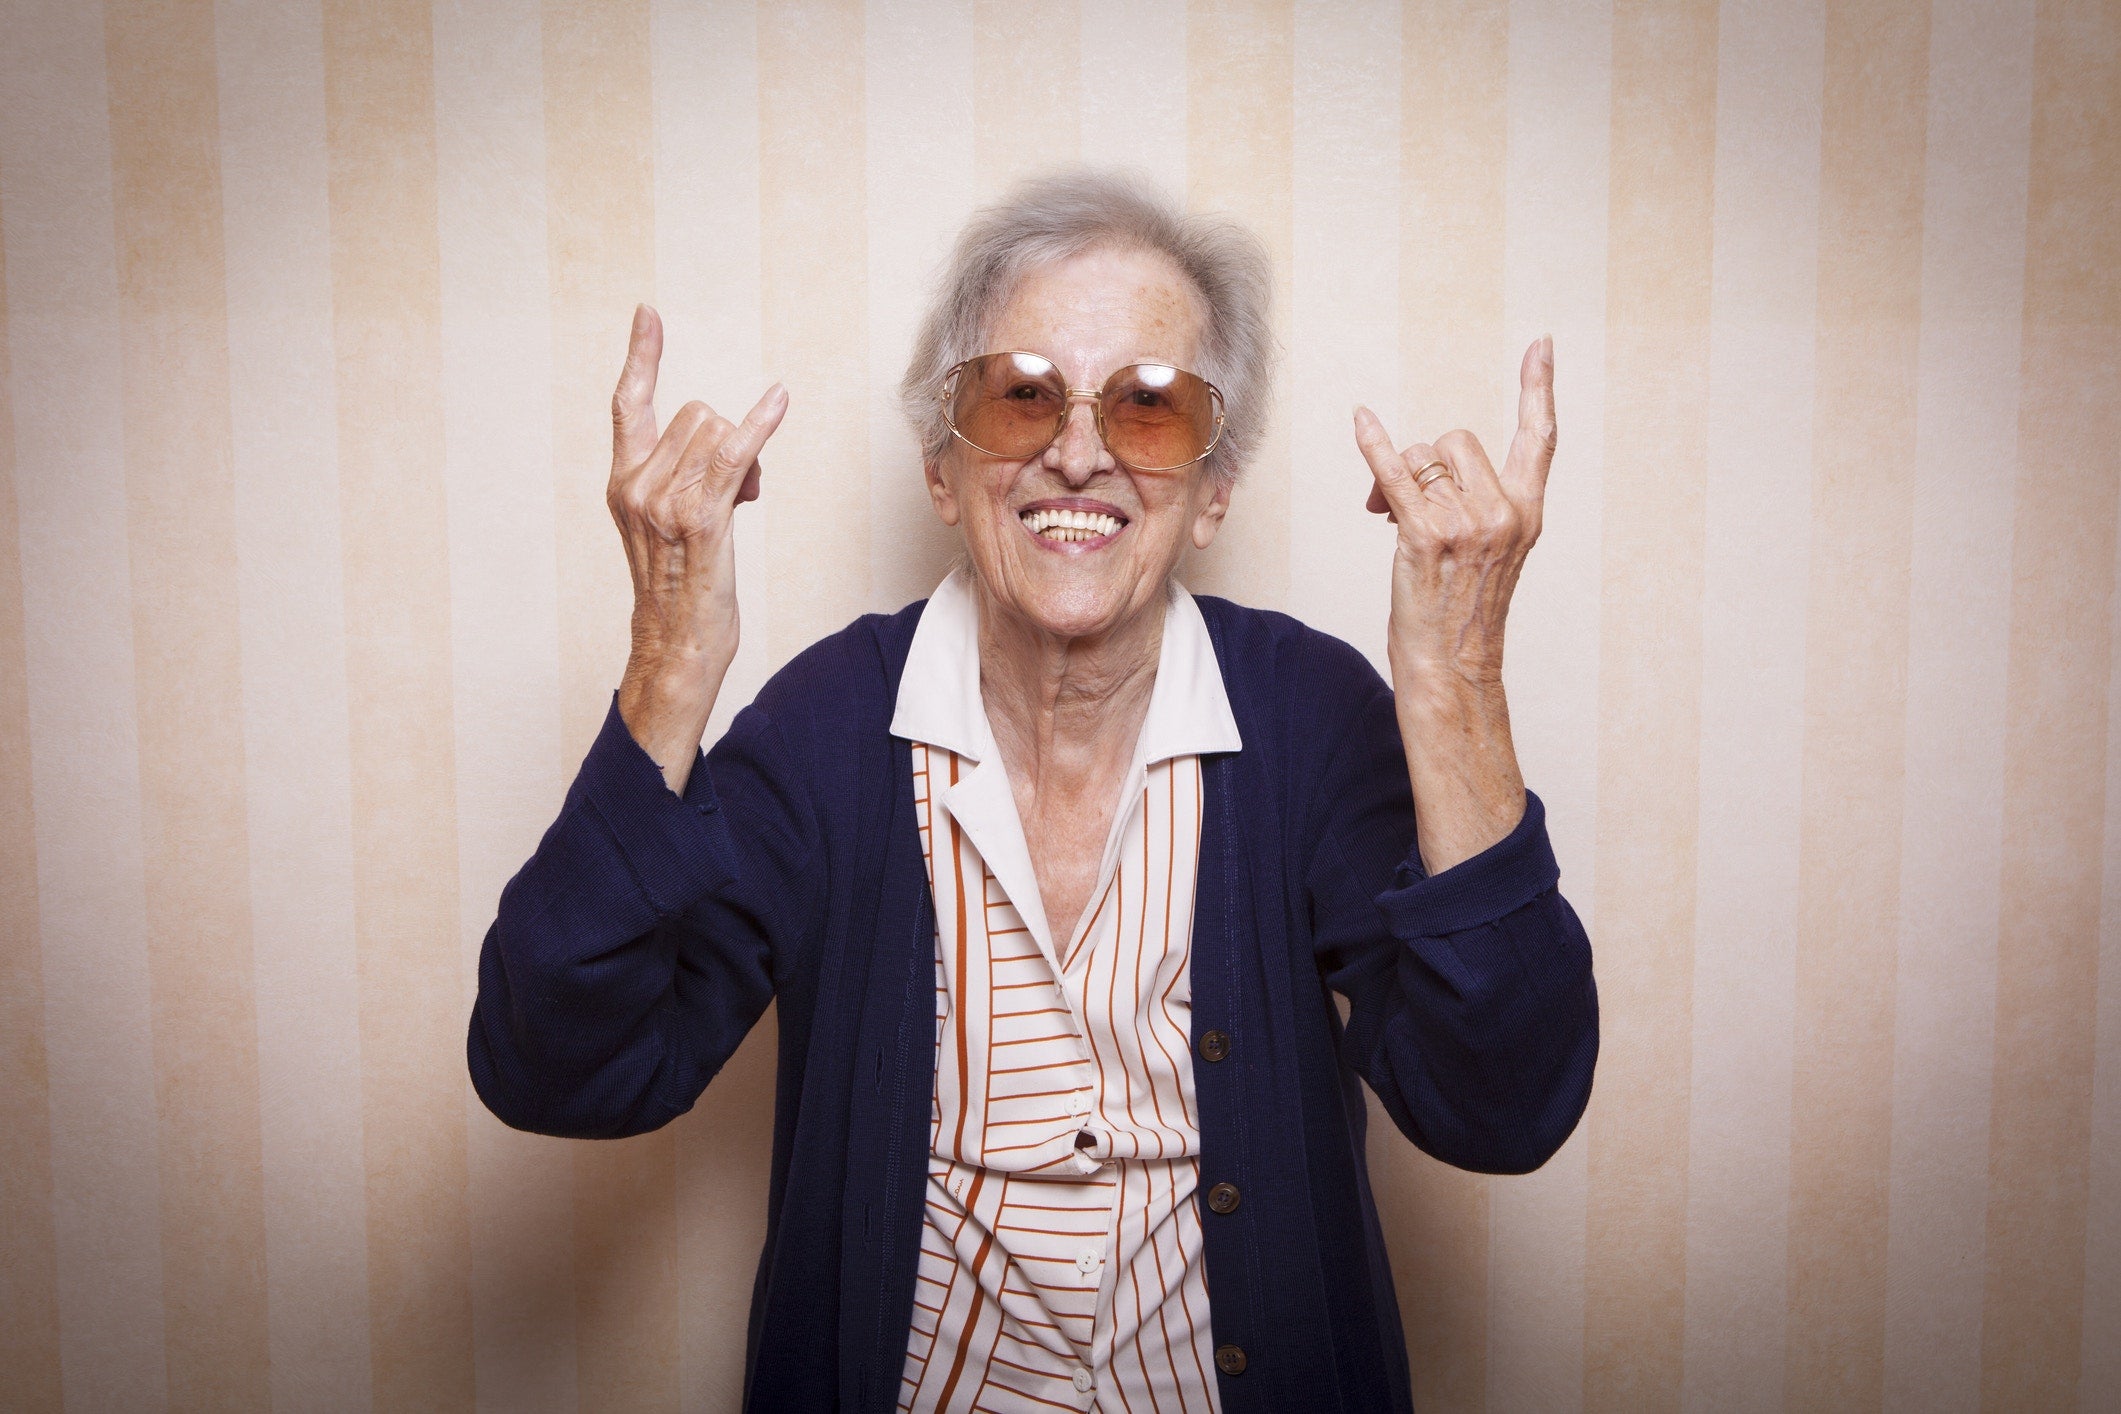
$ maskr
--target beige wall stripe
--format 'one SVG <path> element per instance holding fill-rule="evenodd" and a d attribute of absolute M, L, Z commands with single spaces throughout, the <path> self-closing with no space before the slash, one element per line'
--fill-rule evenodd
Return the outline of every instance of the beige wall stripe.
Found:
<path fill-rule="evenodd" d="M 1603 1050 L 1588 1126 L 1591 1197 L 1586 1405 L 1592 1409 L 1675 1408 L 1681 1380 L 1690 1006 L 1699 785 L 1701 626 L 1713 200 L 1716 13 L 1708 4 L 1660 5 L 1624 1 L 1614 8 L 1609 319 L 1600 698 L 1598 869 Z"/>
<path fill-rule="evenodd" d="M 318 3 L 224 0 L 215 11 L 222 215 L 228 297 L 229 397 L 241 650 L 249 885 L 257 1011 L 263 1208 L 272 1399 L 278 1408 L 329 1402 L 365 1410 L 371 1391 L 358 969 L 355 942 L 350 748 L 343 567 L 336 448 L 328 157 L 323 94 L 322 17 Z"/>
<path fill-rule="evenodd" d="M 561 728 L 555 493 L 552 306 L 549 299 L 542 25 L 536 8 L 473 0 L 436 7 L 434 14 L 443 421 L 449 528 L 452 691 L 460 872 L 459 953 L 466 1007 L 474 990 L 477 955 L 504 882 L 519 868 L 558 809 L 567 781 Z M 475 1387 L 483 1409 L 564 1412 L 577 1407 L 572 1154 L 569 1145 L 505 1128 L 466 1090 Z M 601 488 L 604 464 L 558 464 Z"/>
<path fill-rule="evenodd" d="M 662 408 L 672 411 L 691 395 L 740 414 L 770 381 L 759 369 L 759 128 L 756 19 L 750 5 L 699 7 L 676 0 L 653 0 L 651 14 L 654 111 L 655 284 L 666 327 Z M 678 1321 L 681 1408 L 735 1408 L 740 1401 L 752 1270 L 763 1241 L 776 1032 L 768 1014 L 686 1117 L 675 1124 Z M 710 746 L 755 691 L 767 669 L 765 527 L 785 464 L 777 444 L 767 452 L 764 498 L 745 507 L 737 518 L 737 575 L 746 631 L 705 735 Z"/>
<path fill-rule="evenodd" d="M 869 426 L 871 609 L 889 613 L 930 594 L 961 550 L 962 537 L 939 520 L 925 489 L 918 447 L 895 396 L 926 304 L 955 234 L 974 207 L 978 168 L 974 144 L 977 62 L 973 0 L 914 6 L 871 0 L 864 18 L 867 206 L 868 422 Z M 1183 144 L 1182 114 L 1175 142 Z"/>
<path fill-rule="evenodd" d="M 211 9 L 141 0 L 106 11 L 114 197 L 123 334 L 125 438 L 157 1085 L 167 1349 L 171 1402 L 184 1407 L 262 1409 L 269 1399 L 255 999 L 248 892 L 226 307 Z"/>
<path fill-rule="evenodd" d="M 13 8 L 0 52 L 0 170 L 7 178 L 4 234 L 18 520 L 47 1076 L 54 1127 L 50 1152 L 61 1369 L 67 1401 L 83 1408 L 158 1410 L 167 1403 L 156 1120 L 122 416 L 123 371 L 102 7 L 56 3 Z"/>
<path fill-rule="evenodd" d="M 1188 21 L 1186 0 L 1080 0 L 1080 143 L 1083 162 L 1143 172 L 1176 199 L 1183 199 L 1187 189 Z"/>
<path fill-rule="evenodd" d="M 1080 92 L 1082 15 L 1077 0 L 973 0 L 974 192 L 980 201 L 993 201 L 1025 176 L 1074 163 L 1079 156 L 1081 128 Z"/>
<path fill-rule="evenodd" d="M 0 243 L 0 936 L 10 940 L 0 951 L 0 1187 L 10 1198 L 0 1209 L 0 1369 L 6 1369 L 24 1411 L 56 1412 L 61 1406 L 56 1256 L 53 1232 L 51 1140 L 42 966 L 37 937 L 36 839 L 31 780 L 30 737 L 12 402 L 7 345 L 6 265 L 4 243 Z"/>
<path fill-rule="evenodd" d="M 1404 206 L 1421 177 L 1407 168 L 1405 96 L 1406 75 L 1401 6 L 1381 4 L 1339 9 L 1305 2 L 1296 9 L 1292 163 L 1292 248 L 1286 418 L 1290 438 L 1289 609 L 1311 625 L 1354 643 L 1383 672 L 1393 527 L 1364 509 L 1371 478 L 1353 442 L 1350 409 L 1358 401 L 1373 408 L 1401 446 L 1477 421 L 1472 407 L 1451 404 L 1422 376 L 1429 364 L 1402 362 L 1409 348 L 1398 276 Z M 1487 1180 L 1431 1161 L 1412 1148 L 1374 1103 L 1369 1163 L 1393 1264 L 1417 1405 L 1442 1408 L 1478 1407 L 1484 1394 L 1487 1302 Z M 1476 356 L 1482 330 L 1449 320 L 1450 336 L 1429 329 L 1430 347 L 1467 333 L 1463 353 Z"/>
<path fill-rule="evenodd" d="M 1292 0 L 1237 0 L 1229 5 L 1190 0 L 1187 13 L 1187 206 L 1196 211 L 1224 211 L 1241 221 L 1265 243 L 1274 264 L 1275 331 L 1287 348 L 1293 287 L 1292 171 L 1294 30 Z M 1215 544 L 1187 567 L 1184 577 L 1192 590 L 1229 596 L 1244 605 L 1285 609 L 1289 587 L 1290 445 L 1290 373 L 1285 360 L 1276 384 L 1270 425 Z"/>
<path fill-rule="evenodd" d="M 1492 287 L 1469 292 L 1464 309 L 1427 311 L 1426 327 L 1411 328 L 1399 271 L 1414 238 L 1404 223 L 1434 214 L 1445 233 L 1466 213 L 1441 214 L 1450 198 L 1429 183 L 1432 146 L 1410 144 L 1408 123 L 1433 110 L 1437 94 L 1409 83 L 1411 63 L 1434 69 L 1454 63 L 1430 51 L 1416 61 L 1399 4 L 1339 8 L 1307 3 L 1297 9 L 1293 161 L 1294 286 L 1290 301 L 1290 612 L 1362 649 L 1387 674 L 1386 623 L 1395 529 L 1364 507 L 1372 479 L 1354 444 L 1349 410 L 1358 401 L 1373 408 L 1402 447 L 1460 425 L 1476 428 L 1494 448 L 1497 431 L 1482 415 L 1498 402 L 1493 386 L 1515 372 L 1490 356 L 1484 396 L 1466 396 L 1481 379 L 1441 387 L 1431 375 L 1452 357 L 1468 365 L 1500 341 L 1500 161 L 1490 167 Z M 1412 1148 L 1373 1101 L 1369 1165 L 1393 1266 L 1417 1404 L 1425 1408 L 1477 1408 L 1485 1398 L 1488 1300 L 1488 1179 L 1433 1162 Z M 1490 75 L 1499 99 L 1500 62 Z M 1498 131 L 1489 156 L 1500 158 Z"/>
<path fill-rule="evenodd" d="M 580 1408 L 591 1410 L 674 1410 L 678 1408 L 676 1193 L 676 1136 L 667 1129 L 631 1139 L 575 1145 L 575 1308 Z"/>
<path fill-rule="evenodd" d="M 1910 589 L 1908 704 L 1885 1317 L 1885 1404 L 1910 1411 L 1972 1410 L 1978 1402 L 1999 895 L 2012 547 L 2009 533 L 2016 476 L 2033 18 L 2033 0 L 1932 3 L 1922 245 L 1922 316 Z"/>
<path fill-rule="evenodd" d="M 374 1397 L 379 1407 L 465 1407 L 473 1399 L 461 972 L 452 727 L 449 594 L 442 414 L 432 39 L 427 5 L 410 0 L 380 5 L 329 0 L 323 14 L 329 140 L 341 510 L 345 539 L 356 900 L 368 1195 L 368 1231 Z"/>
<path fill-rule="evenodd" d="M 758 8 L 763 352 L 764 376 L 788 383 L 791 408 L 774 444 L 777 467 L 768 532 L 769 601 L 752 622 L 765 627 L 772 661 L 781 662 L 844 625 L 870 605 L 868 526 L 845 510 L 870 504 L 868 399 L 888 394 L 895 368 L 871 376 L 868 351 L 866 140 L 863 136 L 865 39 L 862 9 L 854 0 L 775 0 Z M 815 573 L 821 563 L 835 566 L 830 576 Z"/>
<path fill-rule="evenodd" d="M 1601 562 L 1605 436 L 1607 264 L 1611 122 L 1612 14 L 1609 0 L 1558 10 L 1534 0 L 1516 0 L 1509 6 L 1504 238 L 1505 349 L 1550 332 L 1555 340 L 1557 403 L 1563 440 L 1547 488 L 1543 533 L 1512 601 L 1506 669 L 1513 727 L 1526 778 L 1548 804 L 1549 828 L 1564 871 L 1564 889 L 1588 926 L 1596 921 L 1596 830 Z"/>
<path fill-rule="evenodd" d="M 752 1282 L 765 1238 L 772 1139 L 777 1035 L 775 1012 L 770 1008 L 691 1111 L 673 1126 L 677 1147 L 680 1330 L 684 1409 L 738 1409 L 741 1404 Z"/>
<path fill-rule="evenodd" d="M 1597 792 L 1600 552 L 1604 452 L 1605 322 L 1610 153 L 1611 7 L 1601 2 L 1560 10 L 1520 0 L 1508 7 L 1503 245 L 1504 348 L 1519 347 L 1547 331 L 1555 336 L 1561 444 L 1548 486 L 1542 536 L 1512 601 L 1506 671 L 1514 735 L 1526 779 L 1547 805 L 1548 829 L 1562 867 L 1561 886 L 1588 927 L 1598 953 L 1595 806 Z M 1589 1138 L 1581 1125 L 1567 1145 L 1535 1175 L 1491 1187 L 1490 1399 L 1499 1407 L 1568 1411 L 1581 1408 L 1585 1390 Z M 1536 1297 L 1512 1309 L 1504 1304 L 1525 1294 L 1524 1273 L 1535 1273 Z"/>
<path fill-rule="evenodd" d="M 1502 331 L 1504 180 L 1508 158 L 1508 10 L 1450 0 L 1419 0 L 1401 7 L 1397 70 L 1380 85 L 1398 91 L 1398 132 L 1384 138 L 1398 147 L 1396 206 L 1376 240 L 1398 226 L 1398 385 L 1389 395 L 1358 387 L 1346 396 L 1321 396 L 1321 411 L 1341 437 L 1325 464 L 1344 479 L 1361 464 L 1349 461 L 1345 402 L 1383 395 L 1379 411 L 1400 444 L 1433 439 L 1452 426 L 1471 428 L 1498 459 L 1517 420 L 1513 367 Z M 1559 1327 L 1572 1347 L 1583 1316 L 1569 1283 L 1553 1283 L 1545 1269 L 1532 1284 L 1512 1248 L 1496 1246 L 1490 1207 L 1504 1185 L 1445 1166 L 1383 1138 L 1370 1148 L 1371 1178 L 1391 1216 L 1387 1230 L 1418 1403 L 1474 1409 L 1483 1397 L 1507 1405 L 1553 1383 L 1574 1392 L 1579 1368 L 1568 1358 L 1565 1377 L 1550 1379 L 1537 1352 Z M 1363 608 L 1371 638 L 1384 623 L 1373 597 L 1389 572 L 1381 560 L 1363 563 L 1369 585 L 1347 584 L 1348 608 Z M 1523 1237 L 1545 1226 L 1521 1201 L 1511 1212 Z M 1336 509 L 1354 510 L 1359 478 L 1331 493 Z M 1378 280 L 1375 257 L 1353 264 L 1352 280 Z M 1388 1137 L 1392 1130 L 1379 1114 L 1371 1131 Z M 1541 1298 L 1558 1288 L 1567 1311 Z"/>
<path fill-rule="evenodd" d="M 1563 439 L 1547 489 L 1544 528 L 1512 603 L 1507 670 L 1513 728 L 1527 780 L 1548 804 L 1550 828 L 1571 902 L 1597 938 L 1595 822 L 1605 401 L 1605 325 L 1610 182 L 1612 18 L 1609 2 L 1556 11 L 1533 0 L 1517 0 L 1509 7 L 1504 240 L 1505 348 L 1551 332 L 1556 340 L 1557 401 Z M 1573 1161 L 1580 1207 L 1585 1154 L 1581 1132 L 1541 1176 Z"/>
<path fill-rule="evenodd" d="M 1372 479 L 1353 440 L 1351 409 L 1357 400 L 1371 405 L 1402 445 L 1474 419 L 1471 410 L 1409 406 L 1402 374 L 1398 278 L 1401 135 L 1400 6 L 1373 0 L 1342 4 L 1300 0 L 1294 16 L 1291 172 L 1292 276 L 1288 290 L 1287 375 L 1291 392 L 1284 418 L 1291 444 L 1289 484 L 1292 511 L 1285 533 L 1291 580 L 1285 606 L 1308 624 L 1352 643 L 1386 671 L 1386 629 L 1394 528 L 1364 508 Z"/>
<path fill-rule="evenodd" d="M 654 297 L 653 126 L 647 1 L 547 0 L 543 7 L 543 54 L 548 228 L 553 342 L 552 412 L 559 561 L 563 758 L 570 775 L 603 720 L 627 658 L 631 592 L 625 561 L 603 497 L 610 461 L 609 398 L 626 351 L 632 308 Z M 685 399 L 658 408 L 666 420 Z M 745 409 L 716 409 L 738 418 Z"/>
<path fill-rule="evenodd" d="M 1401 365 L 1411 427 L 1406 442 L 1462 425 L 1476 432 L 1498 461 L 1515 426 L 1517 357 L 1524 351 L 1504 334 L 1504 248 L 1508 143 L 1509 16 L 1507 9 L 1473 0 L 1410 0 L 1404 5 L 1398 81 L 1400 124 L 1398 247 Z"/>
<path fill-rule="evenodd" d="M 1504 219 L 1510 138 L 1510 14 L 1507 7 L 1462 0 L 1423 0 L 1403 7 L 1400 64 L 1400 362 L 1409 437 L 1426 437 L 1457 423 L 1475 428 L 1495 455 L 1495 442 L 1517 425 L 1514 353 L 1504 332 Z M 1578 1142 L 1538 1175 L 1494 1183 L 1428 1165 L 1420 1169 L 1432 1182 L 1413 1210 L 1441 1232 L 1467 1232 L 1466 1250 L 1485 1236 L 1485 1393 L 1494 1408 L 1570 1408 L 1582 1390 L 1582 1148 Z M 1557 1279 L 1556 1250 L 1568 1253 Z M 1411 1296 L 1402 1290 L 1402 1315 Z"/>
<path fill-rule="evenodd" d="M 678 0 L 651 0 L 655 286 L 666 329 L 661 409 L 666 416 L 693 395 L 739 418 L 773 380 L 762 369 L 760 314 L 759 110 L 757 21 L 752 5 L 693 6 Z M 767 523 L 774 513 L 771 498 L 749 504 L 736 518 L 739 597 L 751 614 L 704 740 L 711 745 L 775 666 L 765 629 Z M 777 440 L 763 461 L 769 475 L 788 469 Z"/>
<path fill-rule="evenodd" d="M 1792 1111 L 1787 1400 L 1806 1407 L 1869 1406 L 1881 1399 L 1895 973 L 1899 895 L 1921 255 L 1925 99 L 1928 64 L 1927 5 L 1828 4 L 1822 143 L 1817 389 L 1805 669 L 1806 700 Z"/>
<path fill-rule="evenodd" d="M 2121 1407 L 2121 1323 L 2121 1046 L 2115 1043 L 2121 1035 L 2121 851 L 2105 847 L 2100 914 L 2096 1035 L 2100 1043 L 2095 1057 L 2082 1330 L 2082 1380 L 2079 1393 L 2080 1408 Z M 2105 840 L 2121 837 L 2121 714 L 2113 706 L 2121 697 L 2121 614 L 2115 614 L 2111 626 L 2105 802 Z"/>
<path fill-rule="evenodd" d="M 544 6 L 544 82 L 553 346 L 553 437 L 560 574 L 560 675 L 566 764 L 572 768 L 603 718 L 626 660 L 632 591 L 604 500 L 604 477 L 610 461 L 609 404 L 635 303 L 652 298 L 654 280 L 653 129 L 648 10 L 645 0 L 616 5 L 550 0 Z M 640 1409 L 671 1407 L 677 1399 L 677 1287 L 674 1260 L 675 1140 L 667 1131 L 620 1143 L 577 1146 L 575 1156 L 577 1358 L 581 1400 L 589 1408 Z M 682 397 L 659 400 L 666 419 L 683 402 Z"/>
<path fill-rule="evenodd" d="M 1803 708 L 1804 624 L 1816 333 L 1823 3 L 1724 6 L 1719 17 L 1716 185 L 1703 595 L 1702 737 L 1687 1192 L 1686 1315 L 1682 1404 L 1690 1409 L 1780 1410 L 1786 1325 L 1788 1178 Z"/>
<path fill-rule="evenodd" d="M 2104 3 L 2042 3 L 2036 19 L 2025 295 L 2024 351 L 2007 712 L 2003 866 L 1982 1342 L 1984 1408 L 2064 1407 L 2076 1395 L 2081 1362 L 2103 826 L 2117 489 L 2121 486 L 2121 143 L 2121 11 Z"/>

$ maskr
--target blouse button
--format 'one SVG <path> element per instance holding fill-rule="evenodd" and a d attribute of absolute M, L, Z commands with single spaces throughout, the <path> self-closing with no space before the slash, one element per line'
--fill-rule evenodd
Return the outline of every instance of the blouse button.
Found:
<path fill-rule="evenodd" d="M 1214 1358 L 1216 1366 L 1222 1374 L 1234 1376 L 1242 1374 L 1247 1366 L 1247 1356 L 1240 1346 L 1232 1344 L 1223 1344 L 1216 1349 Z"/>
<path fill-rule="evenodd" d="M 1220 1182 L 1211 1187 L 1208 1196 L 1208 1205 L 1216 1214 L 1229 1214 L 1238 1208 L 1241 1198 L 1239 1188 L 1228 1182 Z"/>
<path fill-rule="evenodd" d="M 1071 1382 L 1076 1391 L 1082 1393 L 1089 1393 L 1094 1387 L 1094 1378 L 1087 1369 L 1078 1368 L 1074 1371 Z"/>
<path fill-rule="evenodd" d="M 1211 1062 L 1220 1062 L 1228 1055 L 1230 1047 L 1230 1037 L 1226 1032 L 1219 1030 L 1209 1030 L 1201 1035 L 1198 1046 L 1199 1053 L 1204 1060 Z"/>

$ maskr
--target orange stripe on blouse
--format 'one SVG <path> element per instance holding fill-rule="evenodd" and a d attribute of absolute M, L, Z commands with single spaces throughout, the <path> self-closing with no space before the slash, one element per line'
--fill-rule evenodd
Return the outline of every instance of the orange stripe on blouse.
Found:
<path fill-rule="evenodd" d="M 1118 828 L 1122 839 L 1073 938 L 1057 941 L 1058 975 L 945 800 L 967 764 L 947 749 L 913 743 L 916 812 L 936 908 L 937 1048 L 929 1178 L 916 1300 L 898 1408 L 912 1412 L 1097 1410 L 1144 1414 L 1208 1414 L 1218 1410 L 1197 1189 L 1199 1141 L 1191 1067 L 1189 955 L 1201 815 L 1201 771 L 1196 755 L 1153 763 Z"/>

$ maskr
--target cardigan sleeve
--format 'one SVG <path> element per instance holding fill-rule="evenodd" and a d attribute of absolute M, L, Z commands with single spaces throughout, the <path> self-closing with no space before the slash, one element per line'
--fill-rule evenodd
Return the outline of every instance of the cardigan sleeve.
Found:
<path fill-rule="evenodd" d="M 775 941 L 797 930 L 816 833 L 800 793 L 788 790 L 785 751 L 772 722 L 757 706 L 745 708 L 712 753 L 697 758 L 682 797 L 669 789 L 653 759 L 630 737 L 613 696 L 605 722 L 536 852 L 505 888 L 482 948 L 467 1050 L 473 1087 L 494 1114 L 515 1128 L 572 1137 L 618 1137 L 654 1129 L 687 1110 L 765 1009 L 774 992 Z"/>
<path fill-rule="evenodd" d="M 1538 1168 L 1566 1141 L 1587 1103 L 1598 1045 L 1598 1009 L 1587 934 L 1558 887 L 1558 872 L 1538 796 L 1528 791 L 1524 814 L 1507 838 L 1432 877 L 1424 874 L 1414 840 L 1414 807 L 1390 690 L 1379 680 L 1347 729 L 1339 734 L 1317 798 L 1318 826 L 1308 879 L 1314 946 L 1327 981 L 1351 1003 L 1343 1051 L 1405 1135 L 1439 1160 L 1479 1172 L 1522 1173 Z"/>

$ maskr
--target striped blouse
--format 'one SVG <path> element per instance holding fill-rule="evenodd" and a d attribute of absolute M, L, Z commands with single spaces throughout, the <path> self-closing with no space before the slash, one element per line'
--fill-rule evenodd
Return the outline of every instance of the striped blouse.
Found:
<path fill-rule="evenodd" d="M 930 601 L 908 659 L 893 732 L 913 739 L 914 799 L 936 907 L 937 1040 L 930 1168 L 918 1286 L 898 1405 L 908 1411 L 1120 1410 L 1215 1411 L 1217 1402 L 1196 1186 L 1199 1142 L 1191 1071 L 1189 961 L 1201 804 L 1200 752 L 1237 749 L 1235 728 L 1198 608 L 1174 586 L 1156 687 L 1086 915 L 1067 939 L 1048 932 L 1011 788 L 978 704 L 977 613 L 968 585 L 954 574 Z"/>

